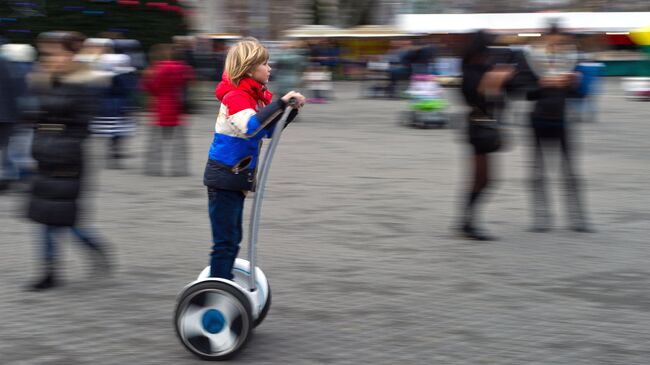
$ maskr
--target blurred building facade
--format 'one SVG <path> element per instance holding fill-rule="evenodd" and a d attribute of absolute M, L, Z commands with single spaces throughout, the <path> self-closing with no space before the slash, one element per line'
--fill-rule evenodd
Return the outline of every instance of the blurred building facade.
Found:
<path fill-rule="evenodd" d="M 231 0 L 209 1 L 191 0 L 184 2 L 193 8 L 190 21 L 194 30 L 200 33 L 234 33 L 244 35 L 250 35 L 265 39 L 276 38 L 286 29 L 310 23 L 309 12 L 303 0 L 287 0 L 281 1 L 269 0 L 265 1 L 249 0 Z"/>
<path fill-rule="evenodd" d="M 379 0 L 268 0 L 264 1 L 252 0 L 230 0 L 212 1 L 186 0 L 185 3 L 193 7 L 191 24 L 193 28 L 199 33 L 236 33 L 244 35 L 251 35 L 264 39 L 272 39 L 280 37 L 284 31 L 298 26 L 317 24 L 345 27 L 368 24 L 392 24 L 396 14 L 402 13 L 403 1 Z"/>
<path fill-rule="evenodd" d="M 506 0 L 329 0 L 225 0 L 214 1 L 185 0 L 184 3 L 194 8 L 191 21 L 193 29 L 200 33 L 235 33 L 254 36 L 264 39 L 275 39 L 281 36 L 283 31 L 304 25 L 321 24 L 345 28 L 360 25 L 372 24 L 385 25 L 394 24 L 396 15 L 408 13 L 420 14 L 435 13 L 486 13 L 556 11 L 650 11 L 650 1 L 644 0 L 522 0 L 518 1 Z"/>

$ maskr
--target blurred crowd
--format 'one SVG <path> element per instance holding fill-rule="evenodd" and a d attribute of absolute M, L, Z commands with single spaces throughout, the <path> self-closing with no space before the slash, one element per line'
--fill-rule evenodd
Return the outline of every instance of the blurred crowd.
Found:
<path fill-rule="evenodd" d="M 79 227 L 80 198 L 86 189 L 88 164 L 84 142 L 90 134 L 108 139 L 107 168 L 120 168 L 125 157 L 124 140 L 133 134 L 137 126 L 135 114 L 142 108 L 141 90 L 147 98 L 146 104 L 150 114 L 151 136 L 145 172 L 152 175 L 162 175 L 163 147 L 172 146 L 172 175 L 184 175 L 188 173 L 185 161 L 185 143 L 182 132 L 183 116 L 187 111 L 189 82 L 195 77 L 192 69 L 184 60 L 187 56 L 182 39 L 152 47 L 148 62 L 137 41 L 124 39 L 88 38 L 79 33 L 58 31 L 39 34 L 35 47 L 25 44 L 3 44 L 0 50 L 0 151 L 2 155 L 2 189 L 6 190 L 13 184 L 25 188 L 29 195 L 27 213 L 30 219 L 42 225 L 43 258 L 43 276 L 32 284 L 32 289 L 44 289 L 55 285 L 56 238 L 60 230 L 67 227 L 88 248 L 99 274 L 110 269 L 106 246 L 94 231 Z"/>
<path fill-rule="evenodd" d="M 56 232 L 67 226 L 90 249 L 100 268 L 109 270 L 110 264 L 105 245 L 94 232 L 77 227 L 78 201 L 85 187 L 86 159 L 82 143 L 91 135 L 106 137 L 106 168 L 125 168 L 124 160 L 129 157 L 125 141 L 136 132 L 146 129 L 148 137 L 144 173 L 153 176 L 188 176 L 186 128 L 189 114 L 196 112 L 204 94 L 214 101 L 214 87 L 223 77 L 225 57 L 230 44 L 229 40 L 182 36 L 174 37 L 170 43 L 154 45 L 146 55 L 138 41 L 113 37 L 87 38 L 77 32 L 48 32 L 39 35 L 35 47 L 25 44 L 2 44 L 0 50 L 0 147 L 2 167 L 0 189 L 5 190 L 14 185 L 29 192 L 29 217 L 43 226 L 45 275 L 33 284 L 35 289 L 53 286 Z M 528 99 L 534 105 L 530 120 L 534 166 L 531 177 L 535 214 L 534 231 L 548 231 L 550 219 L 544 183 L 544 151 L 549 148 L 561 151 L 572 229 L 583 232 L 592 231 L 580 193 L 571 140 L 570 113 L 577 110 L 584 120 L 592 120 L 596 109 L 592 97 L 597 86 L 598 64 L 593 63 L 572 36 L 552 26 L 543 37 L 522 43 L 480 32 L 469 36 L 463 44 L 442 44 L 425 37 L 415 39 L 395 37 L 382 51 L 350 57 L 351 52 L 335 41 L 326 39 L 267 42 L 273 71 L 269 87 L 278 96 L 293 90 L 303 90 L 310 103 L 327 103 L 335 99 L 333 81 L 343 78 L 362 79 L 362 97 L 406 98 L 411 108 L 405 123 L 421 127 L 449 125 L 448 102 L 441 88 L 459 85 L 470 112 L 465 119 L 467 139 L 473 150 L 470 164 L 473 174 L 465 200 L 459 231 L 468 238 L 486 240 L 494 238 L 478 227 L 475 219 L 477 206 L 492 176 L 491 153 L 502 149 L 504 138 L 501 131 L 508 103 L 515 98 Z M 147 127 L 137 121 L 148 120 Z M 144 110 L 149 117 L 140 117 Z"/>

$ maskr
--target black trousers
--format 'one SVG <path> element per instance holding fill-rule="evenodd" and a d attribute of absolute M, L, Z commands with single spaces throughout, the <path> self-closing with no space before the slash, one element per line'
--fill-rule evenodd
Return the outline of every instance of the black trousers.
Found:
<path fill-rule="evenodd" d="M 561 162 L 561 169 L 569 223 L 573 227 L 580 227 L 586 225 L 586 220 L 581 193 L 579 179 L 576 172 L 574 153 L 574 148 L 571 138 L 570 129 L 566 126 L 555 126 L 551 127 L 533 127 L 532 185 L 533 209 L 533 226 L 545 228 L 551 224 L 551 215 L 549 209 L 549 199 L 546 189 L 545 158 L 559 153 Z"/>

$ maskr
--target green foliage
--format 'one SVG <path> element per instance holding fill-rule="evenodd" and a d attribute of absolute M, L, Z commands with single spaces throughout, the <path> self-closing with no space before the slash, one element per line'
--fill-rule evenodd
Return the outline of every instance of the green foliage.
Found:
<path fill-rule="evenodd" d="M 187 26 L 182 15 L 173 11 L 164 11 L 157 8 L 148 7 L 144 5 L 145 1 L 141 1 L 141 5 L 119 5 L 114 1 L 96 1 L 44 0 L 31 2 L 41 5 L 39 12 L 43 16 L 24 16 L 15 5 L 16 1 L 0 0 L 0 35 L 12 42 L 23 43 L 33 43 L 40 32 L 56 30 L 77 31 L 89 37 L 95 37 L 102 33 L 124 29 L 124 38 L 138 39 L 146 49 L 155 43 L 168 43 L 174 35 L 187 34 Z M 23 33 L 9 32 L 13 30 L 29 30 L 29 33 Z"/>

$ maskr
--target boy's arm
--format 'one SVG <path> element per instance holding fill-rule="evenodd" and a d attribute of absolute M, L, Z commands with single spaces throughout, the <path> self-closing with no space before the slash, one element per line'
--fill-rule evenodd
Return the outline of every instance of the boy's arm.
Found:
<path fill-rule="evenodd" d="M 265 129 L 266 131 L 266 135 L 264 135 L 268 138 L 272 137 L 273 134 L 276 126 L 276 124 L 280 119 L 282 117 L 282 113 L 278 115 L 277 115 Z M 294 120 L 298 113 L 298 109 L 293 109 L 289 114 L 285 123 L 283 129 L 285 128 Z"/>
<path fill-rule="evenodd" d="M 237 130 L 240 137 L 251 139 L 260 139 L 268 135 L 267 127 L 273 124 L 285 109 L 286 103 L 280 99 L 276 100 L 265 107 L 257 113 L 247 105 L 248 101 L 247 96 L 241 95 L 234 95 L 225 101 L 227 106 L 230 110 L 228 119 L 228 123 Z"/>

